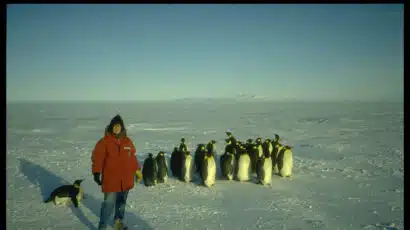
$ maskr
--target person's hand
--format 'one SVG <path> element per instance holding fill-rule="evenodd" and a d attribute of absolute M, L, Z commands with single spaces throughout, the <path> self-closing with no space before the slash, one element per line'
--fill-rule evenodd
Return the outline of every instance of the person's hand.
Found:
<path fill-rule="evenodd" d="M 92 174 L 94 175 L 94 180 L 100 187 L 102 183 L 100 177 L 100 173 L 96 173 Z"/>
<path fill-rule="evenodd" d="M 142 178 L 142 174 L 140 170 L 137 170 L 135 174 L 136 179 L 136 183 L 139 183 L 140 182 Z"/>

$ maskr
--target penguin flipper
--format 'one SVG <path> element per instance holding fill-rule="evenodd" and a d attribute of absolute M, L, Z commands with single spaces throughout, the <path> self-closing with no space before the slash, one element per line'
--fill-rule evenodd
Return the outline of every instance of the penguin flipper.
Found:
<path fill-rule="evenodd" d="M 71 196 L 72 203 L 73 203 L 76 208 L 78 208 L 78 201 L 76 197 L 77 196 Z"/>

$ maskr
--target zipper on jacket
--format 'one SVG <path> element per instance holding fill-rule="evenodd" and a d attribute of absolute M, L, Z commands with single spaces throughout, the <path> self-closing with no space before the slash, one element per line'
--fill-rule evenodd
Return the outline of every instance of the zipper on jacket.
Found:
<path fill-rule="evenodd" d="M 120 149 L 121 151 L 120 142 L 118 139 L 117 141 L 118 151 L 118 155 L 120 155 Z"/>

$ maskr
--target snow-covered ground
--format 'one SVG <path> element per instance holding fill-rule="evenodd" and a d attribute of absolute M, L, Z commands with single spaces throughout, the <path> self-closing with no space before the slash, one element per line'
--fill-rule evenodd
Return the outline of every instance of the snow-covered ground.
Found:
<path fill-rule="evenodd" d="M 126 222 L 131 229 L 276 229 L 389 229 L 404 229 L 403 205 L 404 189 L 403 172 L 403 105 L 399 103 L 340 103 L 260 102 L 234 103 L 213 101 L 209 102 L 181 103 L 162 102 L 150 103 L 55 103 L 7 104 L 7 229 L 96 229 L 102 200 L 102 193 L 92 179 L 90 159 L 91 151 L 111 118 L 118 112 L 123 116 L 130 136 L 136 145 L 138 160 L 142 163 L 148 152 L 166 151 L 168 160 L 173 146 L 178 144 L 181 137 L 186 137 L 190 147 L 216 139 L 219 156 L 224 148 L 225 131 L 230 129 L 237 139 L 244 140 L 260 136 L 273 138 L 276 132 L 289 144 L 294 146 L 294 170 L 292 179 L 284 179 L 274 175 L 271 188 L 251 183 L 230 182 L 218 179 L 214 189 L 206 188 L 195 183 L 189 184 L 178 181 L 172 177 L 168 183 L 148 188 L 139 183 L 130 193 L 126 213 Z M 51 203 L 42 203 L 54 188 L 64 183 L 71 183 L 77 179 L 85 179 L 83 186 L 86 196 L 78 209 L 67 207 L 56 207 Z"/>

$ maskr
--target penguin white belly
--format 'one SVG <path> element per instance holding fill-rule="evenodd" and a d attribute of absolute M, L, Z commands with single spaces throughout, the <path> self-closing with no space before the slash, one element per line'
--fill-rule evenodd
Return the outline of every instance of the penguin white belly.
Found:
<path fill-rule="evenodd" d="M 262 165 L 262 169 L 264 172 L 264 178 L 262 178 L 261 182 L 263 185 L 267 185 L 271 184 L 272 172 L 272 161 L 270 157 L 269 158 L 265 158 L 264 163 L 263 167 Z"/>
<path fill-rule="evenodd" d="M 66 206 L 70 204 L 71 202 L 71 198 L 69 197 L 60 197 L 56 196 L 54 199 L 55 204 L 59 206 Z"/>
<path fill-rule="evenodd" d="M 273 148 L 272 144 L 270 143 L 269 142 L 268 149 L 269 153 L 272 154 Z"/>
<path fill-rule="evenodd" d="M 239 181 L 248 181 L 249 179 L 250 160 L 250 159 L 249 155 L 241 155 L 238 162 L 238 172 L 237 177 Z"/>
<path fill-rule="evenodd" d="M 215 184 L 216 172 L 216 163 L 214 158 L 212 157 L 208 158 L 207 159 L 207 176 L 204 181 L 204 184 L 208 187 L 209 187 Z"/>
<path fill-rule="evenodd" d="M 258 156 L 260 159 L 263 155 L 263 150 L 261 145 L 259 145 L 258 148 Z"/>
<path fill-rule="evenodd" d="M 293 159 L 292 152 L 288 150 L 287 149 L 284 153 L 283 160 L 283 165 L 279 172 L 282 177 L 288 177 L 292 175 L 293 161 Z"/>
<path fill-rule="evenodd" d="M 192 158 L 191 156 L 187 156 L 185 159 L 185 161 L 183 165 L 182 172 L 183 177 L 185 182 L 190 182 L 191 180 L 192 164 Z"/>

